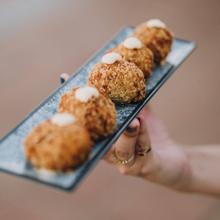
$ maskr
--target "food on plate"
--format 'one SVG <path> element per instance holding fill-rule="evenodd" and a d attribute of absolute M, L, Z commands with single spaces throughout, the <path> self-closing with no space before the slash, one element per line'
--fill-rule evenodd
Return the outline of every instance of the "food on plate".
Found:
<path fill-rule="evenodd" d="M 25 143 L 25 153 L 27 158 L 33 166 L 37 168 L 42 169 L 57 171 L 67 171 L 72 169 L 83 163 L 88 157 L 92 147 L 92 142 L 89 133 L 86 128 L 79 124 L 74 116 L 68 113 L 57 113 L 49 119 L 41 123 L 33 129 L 26 139 L 24 145 Z"/>
<path fill-rule="evenodd" d="M 135 64 L 141 69 L 144 74 L 145 78 L 148 78 L 151 74 L 153 67 L 154 62 L 153 59 L 153 55 L 152 51 L 145 46 L 138 38 L 134 37 L 130 37 L 126 39 L 125 38 L 124 42 L 119 45 L 112 50 L 113 51 L 118 53 L 126 60 Z"/>
<path fill-rule="evenodd" d="M 151 19 L 146 22 L 141 24 L 137 26 L 134 32 L 134 36 L 138 38 L 142 41 L 145 46 L 152 50 L 152 51 L 154 55 L 154 60 L 156 64 L 160 64 L 164 62 L 169 52 L 170 52 L 173 40 L 173 35 L 169 29 L 167 27 L 161 20 L 157 19 Z"/>
<path fill-rule="evenodd" d="M 107 96 L 115 102 L 120 103 L 127 103 L 136 102 L 142 100 L 145 96 L 146 92 L 146 88 L 144 75 L 142 71 L 133 63 L 124 60 L 120 54 L 115 52 L 106 53 L 102 58 L 101 62 L 95 65 L 89 76 L 88 81 L 89 85 L 94 86 L 103 94 Z"/>
<path fill-rule="evenodd" d="M 81 124 L 85 126 L 88 130 L 91 136 L 92 140 L 97 140 L 110 134 L 113 132 L 116 126 L 116 112 L 114 103 L 110 99 L 99 92 L 95 87 L 87 86 L 82 87 L 73 89 L 62 96 L 59 106 L 59 112 L 67 112 L 73 114 Z"/>

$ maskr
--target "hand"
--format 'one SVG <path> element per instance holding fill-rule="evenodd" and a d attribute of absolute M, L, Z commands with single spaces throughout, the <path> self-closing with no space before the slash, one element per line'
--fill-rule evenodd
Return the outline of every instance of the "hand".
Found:
<path fill-rule="evenodd" d="M 162 123 L 146 106 L 135 120 L 131 123 L 125 132 L 121 136 L 111 150 L 106 154 L 105 159 L 109 162 L 116 165 L 120 172 L 124 174 L 136 176 L 183 191 L 194 192 L 216 196 L 219 198 L 220 194 L 220 177 L 219 173 L 220 149 L 219 145 L 205 146 L 199 146 L 191 148 L 186 147 L 182 148 L 172 141 L 169 137 Z M 64 83 L 69 79 L 69 75 L 66 72 L 60 75 L 60 83 Z"/>
<path fill-rule="evenodd" d="M 145 179 L 177 189 L 186 190 L 191 175 L 188 160 L 186 154 L 181 148 L 170 139 L 162 123 L 146 106 L 137 117 L 132 122 L 106 155 L 105 160 L 110 163 L 115 165 L 119 170 L 123 174 L 141 177 Z"/>

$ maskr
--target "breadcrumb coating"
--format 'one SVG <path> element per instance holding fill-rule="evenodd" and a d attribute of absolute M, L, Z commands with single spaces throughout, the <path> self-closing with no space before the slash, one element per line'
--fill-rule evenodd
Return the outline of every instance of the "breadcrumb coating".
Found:
<path fill-rule="evenodd" d="M 113 132 L 116 126 L 116 112 L 114 103 L 108 98 L 101 94 L 97 97 L 92 97 L 86 102 L 82 102 L 75 98 L 75 94 L 77 87 L 62 96 L 59 106 L 59 112 L 67 112 L 73 114 L 79 121 L 83 125 L 87 128 L 91 136 L 92 140 L 97 140 L 110 134 Z"/>
<path fill-rule="evenodd" d="M 53 124 L 49 119 L 34 128 L 28 136 L 25 141 L 25 153 L 27 158 L 33 166 L 50 170 L 59 171 L 67 171 L 72 169 L 83 163 L 88 157 L 91 150 L 92 143 L 88 131 L 84 127 L 76 123 L 70 125 L 64 126 L 60 126 Z"/>
<path fill-rule="evenodd" d="M 147 26 L 145 22 L 136 27 L 135 31 L 134 32 L 134 36 L 140 39 L 144 44 L 147 47 L 153 52 L 154 58 L 154 62 L 157 64 L 161 64 L 166 58 L 171 49 L 172 44 L 173 40 L 173 36 L 171 32 L 166 28 L 150 27 Z"/>
<path fill-rule="evenodd" d="M 99 91 L 107 96 L 115 102 L 120 103 L 128 103 L 140 101 L 144 98 L 146 93 L 145 89 L 146 89 L 145 81 L 143 72 L 133 63 L 129 62 L 125 60 L 121 60 L 109 65 L 110 64 L 99 63 L 95 65 L 89 76 L 88 81 L 89 85 L 95 86 Z"/>
<path fill-rule="evenodd" d="M 116 47 L 112 49 L 112 51 L 117 52 L 126 60 L 135 64 L 143 71 L 145 78 L 149 78 L 149 77 L 151 74 L 153 67 L 154 62 L 153 58 L 153 54 L 151 50 L 144 46 L 144 45 L 140 48 L 129 49 L 124 46 L 124 45 L 121 44 Z"/>

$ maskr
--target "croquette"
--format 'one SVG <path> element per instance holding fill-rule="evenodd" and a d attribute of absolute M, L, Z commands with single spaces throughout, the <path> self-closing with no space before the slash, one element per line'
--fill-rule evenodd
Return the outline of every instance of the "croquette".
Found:
<path fill-rule="evenodd" d="M 141 100 L 145 97 L 146 91 L 146 87 L 144 75 L 142 71 L 135 64 L 122 59 L 121 55 L 115 52 L 110 52 L 103 56 L 101 63 L 96 64 L 90 74 L 88 80 L 88 84 L 95 87 L 103 94 L 109 97 L 113 101 L 117 103 L 129 103 L 136 102 Z"/>
<path fill-rule="evenodd" d="M 75 117 L 67 113 L 57 113 L 49 119 L 41 123 L 33 129 L 26 139 L 24 144 L 25 146 L 25 153 L 28 160 L 36 168 L 49 170 L 56 171 L 67 171 L 72 169 L 83 163 L 88 157 L 92 147 L 92 142 L 90 138 L 89 132 L 83 126 L 76 122 Z"/>
<path fill-rule="evenodd" d="M 67 93 L 62 96 L 59 106 L 59 112 L 67 112 L 75 115 L 79 122 L 87 128 L 90 134 L 93 141 L 95 141 L 112 133 L 116 126 L 116 111 L 114 103 L 107 97 L 100 93 L 96 88 L 88 86 L 73 89 Z"/>
<path fill-rule="evenodd" d="M 173 40 L 173 35 L 163 22 L 158 19 L 152 19 L 148 21 L 137 26 L 134 32 L 134 36 L 140 39 L 144 44 L 147 47 L 153 52 L 154 58 L 154 62 L 157 64 L 162 64 L 165 60 L 171 49 Z"/>
<path fill-rule="evenodd" d="M 129 37 L 122 43 L 113 49 L 112 51 L 119 53 L 124 59 L 135 64 L 141 69 L 144 74 L 145 78 L 149 78 L 149 77 L 151 74 L 153 67 L 154 62 L 153 59 L 153 55 L 152 51 L 145 46 L 138 38 L 134 37 Z"/>

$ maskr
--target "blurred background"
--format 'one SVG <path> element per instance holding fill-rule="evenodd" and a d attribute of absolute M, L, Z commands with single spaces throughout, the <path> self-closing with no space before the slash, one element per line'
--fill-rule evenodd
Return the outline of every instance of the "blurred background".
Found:
<path fill-rule="evenodd" d="M 186 145 L 213 143 L 220 143 L 220 102 L 219 98 L 220 90 L 219 54 L 220 48 L 219 40 L 220 36 L 220 0 L 186 0 L 182 1 L 172 0 L 123 0 L 119 1 L 93 0 L 88 1 L 82 0 L 0 0 L 0 137 L 4 136 L 12 128 L 43 99 L 59 86 L 59 74 L 63 72 L 73 73 L 78 67 L 125 25 L 135 25 L 150 18 L 159 18 L 166 22 L 178 37 L 196 41 L 199 47 L 173 76 L 153 99 L 151 103 L 153 109 L 160 116 L 167 126 L 173 138 Z M 151 184 L 135 178 L 122 176 L 113 168 L 101 161 L 75 193 L 66 193 L 28 181 L 0 173 L 0 220 L 12 219 L 51 220 L 69 219 L 86 220 L 96 219 L 117 220 L 143 219 L 156 220 L 215 220 L 220 219 L 220 201 L 191 194 L 187 195 L 177 193 L 163 187 Z"/>

